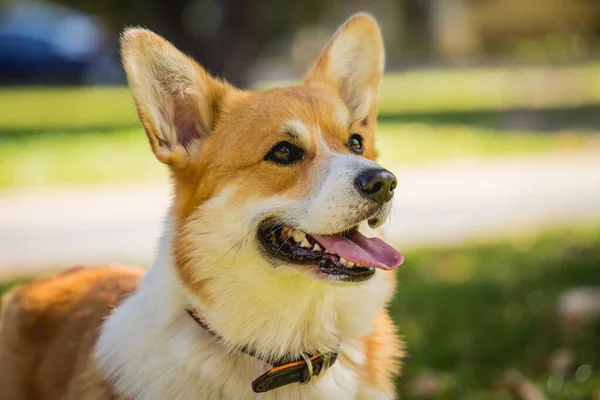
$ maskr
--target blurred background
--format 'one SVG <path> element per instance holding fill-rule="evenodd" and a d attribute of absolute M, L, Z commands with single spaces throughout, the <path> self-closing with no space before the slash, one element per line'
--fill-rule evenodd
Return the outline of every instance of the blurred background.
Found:
<path fill-rule="evenodd" d="M 378 130 L 380 161 L 400 178 L 393 217 L 387 227 L 388 239 L 406 255 L 406 262 L 398 271 L 399 289 L 390 309 L 408 345 L 403 376 L 398 381 L 399 392 L 405 399 L 600 399 L 600 0 L 255 0 L 91 0 L 19 1 L 0 0 L 0 290 L 4 290 L 15 282 L 73 264 L 130 263 L 150 265 L 169 200 L 167 172 L 152 155 L 136 116 L 118 54 L 118 36 L 124 26 L 141 25 L 160 33 L 215 74 L 239 86 L 256 90 L 298 82 L 336 27 L 355 11 L 369 11 L 380 21 L 387 47 L 387 74 L 382 84 Z"/>

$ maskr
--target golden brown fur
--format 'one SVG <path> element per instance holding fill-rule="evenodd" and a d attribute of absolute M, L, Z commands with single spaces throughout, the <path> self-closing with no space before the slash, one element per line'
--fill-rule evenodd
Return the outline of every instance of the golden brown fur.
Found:
<path fill-rule="evenodd" d="M 0 391 L 3 399 L 11 400 L 104 399 L 118 399 L 96 369 L 91 357 L 100 326 L 113 307 L 117 305 L 135 288 L 144 270 L 113 267 L 99 268 L 73 268 L 53 277 L 45 278 L 14 289 L 2 299 L 2 313 L 0 323 Z"/>

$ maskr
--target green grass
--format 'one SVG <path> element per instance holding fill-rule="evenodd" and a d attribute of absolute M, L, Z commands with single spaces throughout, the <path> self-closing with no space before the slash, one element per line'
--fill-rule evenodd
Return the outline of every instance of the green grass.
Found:
<path fill-rule="evenodd" d="M 522 107 L 544 108 L 549 107 L 570 107 L 578 105 L 600 102 L 600 63 L 592 63 L 581 65 L 550 66 L 542 67 L 504 67 L 441 69 L 424 69 L 386 75 L 381 85 L 380 102 L 380 113 L 385 114 L 423 112 L 432 110 L 447 111 L 500 110 Z M 278 86 L 299 84 L 299 80 L 260 82 L 256 86 L 259 90 Z"/>
<path fill-rule="evenodd" d="M 165 180 L 168 176 L 166 168 L 156 160 L 152 154 L 145 135 L 141 128 L 122 128 L 113 130 L 87 132 L 80 134 L 67 133 L 8 135 L 0 140 L 0 170 L 6 171 L 0 175 L 0 189 L 61 185 L 116 184 L 130 182 L 148 182 Z M 380 126 L 377 146 L 380 151 L 380 160 L 383 165 L 390 166 L 402 163 L 410 163 L 466 157 L 487 157 L 541 153 L 583 148 L 590 145 L 592 137 L 568 135 L 529 135 L 517 132 L 504 132 L 499 136 L 495 130 L 477 127 L 469 129 L 461 126 L 448 126 L 438 127 L 422 124 L 407 124 L 382 122 Z"/>
<path fill-rule="evenodd" d="M 32 89 L 28 88 L 0 90 L 0 132 L 34 133 L 41 132 L 70 132 L 111 129 L 136 126 L 137 122 L 133 101 L 126 87 L 95 87 L 91 88 L 48 88 Z"/>
<path fill-rule="evenodd" d="M 564 333 L 557 318 L 557 298 L 566 289 L 576 286 L 600 286 L 600 227 L 557 231 L 537 237 L 524 237 L 487 244 L 475 244 L 456 248 L 424 249 L 406 254 L 406 262 L 398 272 L 399 288 L 391 307 L 391 312 L 408 344 L 408 356 L 404 375 L 398 382 L 405 399 L 411 398 L 409 388 L 412 381 L 425 370 L 434 370 L 448 376 L 451 383 L 448 392 L 439 398 L 469 398 L 509 399 L 507 392 L 496 386 L 505 370 L 515 368 L 544 386 L 550 375 L 546 363 L 551 353 L 561 347 L 575 351 L 575 366 L 590 364 L 593 370 L 592 376 L 584 382 L 578 382 L 570 375 L 562 388 L 548 393 L 552 399 L 590 398 L 592 391 L 600 387 L 600 324 L 589 326 L 579 334 L 570 336 Z"/>
<path fill-rule="evenodd" d="M 154 158 L 143 131 L 139 128 L 89 132 L 81 135 L 62 133 L 11 136 L 0 141 L 0 170 L 9 172 L 0 174 L 0 189 L 61 185 L 85 185 L 103 183 L 147 182 L 164 180 L 168 177 L 166 168 Z"/>
<path fill-rule="evenodd" d="M 513 397 L 497 383 L 506 369 L 516 368 L 546 391 L 551 399 L 591 399 L 592 393 L 600 387 L 600 324 L 590 325 L 575 335 L 567 335 L 561 328 L 557 318 L 557 299 L 563 291 L 575 286 L 600 286 L 600 227 L 585 227 L 560 230 L 536 236 L 525 236 L 483 244 L 474 244 L 451 248 L 422 249 L 405 252 L 406 262 L 398 271 L 398 291 L 389 309 L 407 343 L 408 352 L 402 377 L 397 382 L 403 399 L 412 399 L 411 388 L 415 378 L 425 371 L 436 371 L 447 378 L 447 390 L 439 395 L 438 399 L 479 399 L 508 400 Z M 579 382 L 571 373 L 567 375 L 563 384 L 550 390 L 545 386 L 551 375 L 547 367 L 547 359 L 553 351 L 563 348 L 571 349 L 575 355 L 574 369 L 588 363 L 592 368 L 591 376 Z M 17 281 L 0 283 L 0 293 Z"/>
<path fill-rule="evenodd" d="M 386 115 L 438 111 L 504 110 L 521 107 L 545 108 L 552 107 L 569 107 L 600 102 L 600 63 L 586 65 L 538 68 L 510 68 L 504 67 L 471 69 L 439 70 L 431 69 L 389 74 L 385 76 L 381 86 L 380 101 L 380 113 Z M 133 102 L 127 87 L 95 87 L 91 88 L 21 88 L 0 90 L 0 132 L 57 131 L 132 126 L 137 124 Z M 275 86 L 298 83 L 291 81 L 258 82 L 254 87 L 260 90 Z"/>
<path fill-rule="evenodd" d="M 4 294 L 7 291 L 11 288 L 16 285 L 27 281 L 27 279 L 26 278 L 22 279 L 16 278 L 17 279 L 12 279 L 4 281 L 0 281 L 0 295 Z"/>
<path fill-rule="evenodd" d="M 566 132 L 555 134 L 542 134 L 536 135 L 521 131 L 503 131 L 481 127 L 472 127 L 457 125 L 443 125 L 439 126 L 421 123 L 393 123 L 383 122 L 379 124 L 377 146 L 379 150 L 379 161 L 386 166 L 441 160 L 468 158 L 482 158 L 514 156 L 529 154 L 533 155 L 551 152 L 568 152 L 597 146 L 593 134 L 574 134 Z"/>
<path fill-rule="evenodd" d="M 383 165 L 388 165 L 467 157 L 498 157 L 510 155 L 533 154 L 587 148 L 598 144 L 595 134 L 599 128 L 600 98 L 600 63 L 581 66 L 543 69 L 491 68 L 472 70 L 429 70 L 387 75 L 382 85 L 378 145 Z M 131 97 L 126 87 L 95 87 L 71 89 L 1 89 L 0 95 L 0 190 L 39 186 L 74 185 L 156 181 L 166 179 L 167 172 L 152 156 L 136 116 Z M 522 107 L 529 107 L 534 111 L 523 111 Z M 526 127 L 517 126 L 524 120 Z"/>
<path fill-rule="evenodd" d="M 384 113 L 429 111 L 433 109 L 447 111 L 498 110 L 525 106 L 539 108 L 561 106 L 561 107 L 600 102 L 600 64 L 589 64 L 585 65 L 557 67 L 504 67 L 445 70 L 420 70 L 388 75 L 382 84 L 380 98 L 380 111 Z"/>

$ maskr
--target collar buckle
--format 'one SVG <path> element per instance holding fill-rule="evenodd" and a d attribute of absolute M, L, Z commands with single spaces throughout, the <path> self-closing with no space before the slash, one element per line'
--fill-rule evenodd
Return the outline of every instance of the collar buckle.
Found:
<path fill-rule="evenodd" d="M 323 361 L 321 369 L 319 372 L 317 376 L 319 377 L 323 377 L 326 373 L 332 363 L 332 354 L 330 353 L 323 353 L 322 356 Z"/>
<path fill-rule="evenodd" d="M 302 359 L 303 357 L 305 364 L 306 362 L 307 374 L 307 378 L 299 383 L 304 385 L 309 383 L 311 380 L 313 376 L 314 371 L 313 369 L 313 365 L 311 360 L 308 356 L 303 353 L 301 353 Z M 320 376 L 320 373 L 319 375 L 316 376 Z"/>

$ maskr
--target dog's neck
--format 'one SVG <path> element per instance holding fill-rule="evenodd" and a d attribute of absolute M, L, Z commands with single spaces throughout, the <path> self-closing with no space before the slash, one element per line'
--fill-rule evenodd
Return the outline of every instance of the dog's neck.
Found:
<path fill-rule="evenodd" d="M 235 393 L 247 393 L 251 397 L 250 382 L 269 368 L 264 362 L 235 350 L 234 346 L 248 346 L 258 353 L 272 358 L 297 357 L 301 354 L 332 350 L 341 343 L 341 358 L 334 368 L 342 369 L 349 361 L 350 354 L 360 358 L 355 349 L 361 345 L 360 337 L 370 334 L 372 317 L 385 304 L 391 285 L 379 274 L 368 283 L 358 286 L 335 286 L 304 279 L 294 279 L 267 270 L 258 282 L 246 281 L 229 271 L 224 274 L 222 295 L 208 307 L 187 291 L 178 276 L 171 257 L 171 224 L 167 223 L 156 261 L 140 283 L 138 289 L 114 311 L 104 324 L 96 349 L 96 355 L 100 368 L 119 393 L 139 398 L 179 398 L 177 393 L 186 398 L 206 398 L 206 388 L 222 392 L 227 385 Z M 208 321 L 231 346 L 216 339 L 189 317 L 184 309 L 190 305 L 201 311 Z M 212 398 L 228 398 L 220 394 Z M 361 361 L 355 358 L 350 364 Z"/>

